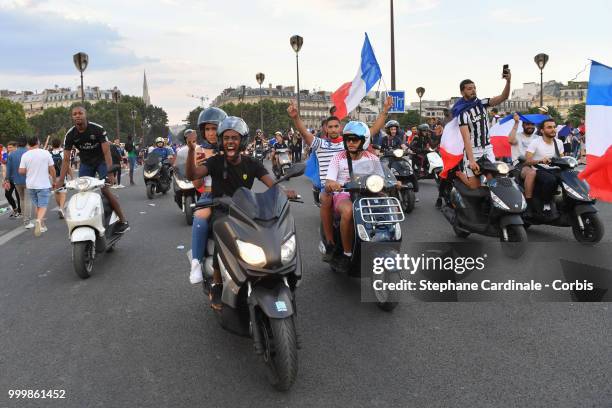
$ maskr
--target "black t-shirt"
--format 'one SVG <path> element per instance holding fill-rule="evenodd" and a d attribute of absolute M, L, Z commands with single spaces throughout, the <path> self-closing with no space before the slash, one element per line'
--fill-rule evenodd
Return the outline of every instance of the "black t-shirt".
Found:
<path fill-rule="evenodd" d="M 225 156 L 221 155 L 216 155 L 207 160 L 206 165 L 208 172 L 212 179 L 212 193 L 214 197 L 228 196 L 232 196 L 237 189 L 241 187 L 252 188 L 255 178 L 259 179 L 269 173 L 260 162 L 248 156 L 242 155 L 239 165 L 233 165 L 227 162 L 227 174 L 224 178 L 225 161 Z"/>
<path fill-rule="evenodd" d="M 78 148 L 81 163 L 92 166 L 96 166 L 104 162 L 104 156 L 101 145 L 105 142 L 108 142 L 106 132 L 102 126 L 89 121 L 86 130 L 81 134 L 74 126 L 68 130 L 65 136 L 64 143 L 64 150 L 70 150 L 74 147 Z"/>
<path fill-rule="evenodd" d="M 286 143 L 284 142 L 280 143 L 276 142 L 273 146 L 273 149 L 277 150 L 280 149 L 287 149 L 288 147 Z"/>

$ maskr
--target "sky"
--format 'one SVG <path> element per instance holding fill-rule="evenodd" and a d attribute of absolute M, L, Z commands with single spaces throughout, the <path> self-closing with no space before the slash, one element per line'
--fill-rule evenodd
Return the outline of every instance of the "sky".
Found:
<path fill-rule="evenodd" d="M 296 85 L 295 54 L 288 43 L 291 35 L 300 34 L 305 40 L 299 55 L 301 89 L 333 91 L 345 82 L 351 81 L 357 72 L 364 33 L 368 34 L 383 74 L 382 91 L 391 85 L 389 0 L 310 0 L 301 2 L 286 0 L 93 0 L 77 2 L 64 0 L 0 0 L 0 88 L 18 91 L 51 88 L 55 85 L 76 88 L 79 84 L 79 76 L 72 62 L 72 54 L 81 51 L 88 53 L 90 62 L 85 74 L 85 84 L 110 89 L 117 85 L 124 93 L 141 96 L 143 75 L 146 69 L 151 101 L 168 112 L 171 125 L 180 123 L 201 101 L 188 95 L 207 96 L 211 100 L 227 87 L 244 85 L 256 87 L 255 73 L 265 73 L 264 85 Z M 605 0 L 568 1 L 530 0 L 499 2 L 469 0 L 395 0 L 396 89 L 406 90 L 407 103 L 418 99 L 414 90 L 420 85 L 426 89 L 424 100 L 446 99 L 459 94 L 458 83 L 465 78 L 475 80 L 480 97 L 499 95 L 505 85 L 501 77 L 502 64 L 509 64 L 512 71 L 512 88 L 519 88 L 523 82 L 539 81 L 539 71 L 532 58 L 543 51 L 551 57 L 543 72 L 545 80 L 587 80 L 589 58 L 612 66 L 612 6 Z"/>

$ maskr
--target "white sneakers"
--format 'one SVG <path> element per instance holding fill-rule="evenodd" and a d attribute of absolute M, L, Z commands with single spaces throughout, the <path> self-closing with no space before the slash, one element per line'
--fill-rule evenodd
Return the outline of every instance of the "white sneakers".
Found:
<path fill-rule="evenodd" d="M 37 238 L 38 237 L 42 234 L 42 225 L 41 220 L 37 219 L 35 221 L 34 234 Z"/>
<path fill-rule="evenodd" d="M 191 270 L 189 278 L 191 284 L 197 284 L 202 282 L 203 278 L 202 271 L 200 263 L 197 259 L 193 259 L 191 262 Z"/>
<path fill-rule="evenodd" d="M 27 224 L 24 224 L 24 228 L 27 229 L 31 229 L 35 227 L 34 222 L 33 224 L 30 220 Z"/>

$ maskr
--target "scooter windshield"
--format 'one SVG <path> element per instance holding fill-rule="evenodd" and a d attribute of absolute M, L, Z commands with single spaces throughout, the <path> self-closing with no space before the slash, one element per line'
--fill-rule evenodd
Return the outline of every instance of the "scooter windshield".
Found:
<path fill-rule="evenodd" d="M 353 175 L 352 180 L 356 182 L 363 180 L 372 175 L 378 175 L 382 177 L 387 180 L 391 178 L 392 176 L 388 169 L 378 160 L 360 160 L 360 161 L 352 163 L 353 171 Z"/>
<path fill-rule="evenodd" d="M 250 218 L 257 220 L 266 221 L 274 219 L 279 217 L 287 201 L 286 195 L 281 191 L 279 187 L 275 185 L 262 193 L 255 193 L 248 189 L 243 187 L 238 189 L 232 197 L 233 204 Z"/>
<path fill-rule="evenodd" d="M 161 161 L 161 156 L 156 153 L 150 153 L 145 161 L 145 168 L 148 169 L 152 169 L 158 166 L 158 165 Z"/>
<path fill-rule="evenodd" d="M 177 176 L 182 179 L 186 178 L 185 173 L 186 175 L 186 166 L 188 150 L 186 147 L 181 149 L 177 152 L 174 164 L 176 171 Z"/>

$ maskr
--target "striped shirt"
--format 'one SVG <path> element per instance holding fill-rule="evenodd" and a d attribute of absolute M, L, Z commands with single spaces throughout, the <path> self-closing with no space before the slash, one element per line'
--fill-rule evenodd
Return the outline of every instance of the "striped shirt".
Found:
<path fill-rule="evenodd" d="M 316 136 L 310 146 L 311 147 L 311 151 L 316 152 L 319 168 L 319 174 L 322 187 L 324 187 L 330 162 L 333 156 L 340 151 L 344 151 L 344 146 L 343 142 L 333 143 L 329 140 L 318 138 Z"/>
<path fill-rule="evenodd" d="M 472 108 L 467 110 L 460 114 L 458 120 L 459 126 L 468 126 L 469 130 L 472 147 L 484 147 L 490 144 L 489 137 L 489 122 L 486 108 L 489 107 L 489 98 L 481 99 L 482 106 L 478 105 Z"/>

